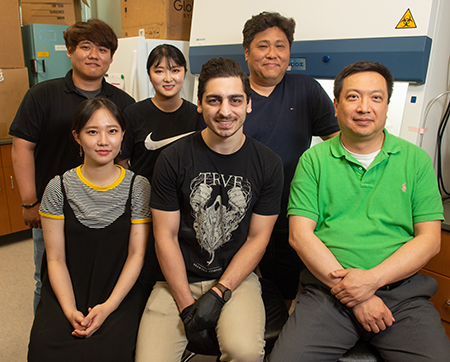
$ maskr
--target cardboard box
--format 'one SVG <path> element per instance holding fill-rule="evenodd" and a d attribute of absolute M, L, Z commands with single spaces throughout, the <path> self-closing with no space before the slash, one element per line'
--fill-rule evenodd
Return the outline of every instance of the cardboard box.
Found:
<path fill-rule="evenodd" d="M 150 38 L 154 38 L 178 40 L 189 40 L 193 6 L 193 0 L 122 0 L 122 36 L 137 36 L 140 29 L 144 28 L 146 37 Z M 125 34 L 136 34 L 134 35 L 123 35 Z"/>
<path fill-rule="evenodd" d="M 0 68 L 7 68 L 24 67 L 24 58 L 22 46 L 22 40 L 18 1 L 4 0 L 0 0 L 0 9 L 1 7 L 0 16 Z"/>
<path fill-rule="evenodd" d="M 82 20 L 81 13 L 81 2 L 88 6 L 87 0 L 21 0 L 22 20 L 22 25 L 35 24 L 46 24 L 69 25 L 73 25 L 74 23 Z"/>
<path fill-rule="evenodd" d="M 20 0 L 21 4 L 26 3 L 33 3 L 37 4 L 48 3 L 53 3 L 51 4 L 60 3 L 73 4 L 73 0 Z"/>
<path fill-rule="evenodd" d="M 22 16 L 22 21 L 23 25 L 34 24 L 32 23 L 43 24 L 73 25 L 76 22 L 74 6 L 73 2 L 67 3 L 25 3 L 21 2 Z"/>
<path fill-rule="evenodd" d="M 144 29 L 145 38 L 152 39 L 161 39 L 180 40 L 184 40 L 189 41 L 190 33 L 190 24 L 179 24 L 157 23 L 152 24 L 144 25 L 136 27 L 123 28 L 121 34 L 122 38 L 138 36 L 141 29 Z"/>
<path fill-rule="evenodd" d="M 1 108 L 0 117 L 0 139 L 11 138 L 8 134 L 10 125 L 12 122 L 19 106 L 25 94 L 29 87 L 28 78 L 28 71 L 26 67 L 21 68 L 4 68 L 0 69 L 0 110 Z"/>

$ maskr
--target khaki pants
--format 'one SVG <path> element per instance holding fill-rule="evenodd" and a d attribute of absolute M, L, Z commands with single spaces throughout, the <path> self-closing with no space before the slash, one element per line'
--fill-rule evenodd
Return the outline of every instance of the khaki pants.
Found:
<path fill-rule="evenodd" d="M 253 272 L 239 286 L 233 293 L 232 297 L 223 307 L 216 329 L 217 336 L 221 352 L 221 361 L 262 362 L 264 355 L 264 339 L 265 311 L 261 296 L 261 290 L 258 278 Z M 167 282 L 157 282 L 152 291 L 143 314 L 139 328 L 136 351 L 136 362 L 179 362 L 188 342 L 185 335 L 184 326 L 180 317 L 178 309 Z M 197 299 L 211 288 L 218 280 L 190 283 L 190 288 L 194 298 Z"/>

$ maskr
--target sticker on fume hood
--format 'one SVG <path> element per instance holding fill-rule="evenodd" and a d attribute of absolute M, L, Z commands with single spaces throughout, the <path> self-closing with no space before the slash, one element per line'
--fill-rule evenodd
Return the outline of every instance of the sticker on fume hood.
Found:
<path fill-rule="evenodd" d="M 407 9 L 407 10 L 399 22 L 396 27 L 396 29 L 414 28 L 418 28 L 417 27 L 411 12 L 410 9 Z"/>

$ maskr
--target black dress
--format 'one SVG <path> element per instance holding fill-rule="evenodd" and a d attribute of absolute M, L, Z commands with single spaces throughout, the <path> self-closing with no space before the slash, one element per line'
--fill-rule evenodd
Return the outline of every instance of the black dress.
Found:
<path fill-rule="evenodd" d="M 46 260 L 44 256 L 43 267 L 43 281 L 41 301 L 38 306 L 31 332 L 28 355 L 29 362 L 103 362 L 134 362 L 134 353 L 138 328 L 142 312 L 146 301 L 139 283 L 136 283 L 116 310 L 110 314 L 103 324 L 90 338 L 84 339 L 72 336 L 73 327 L 66 318 L 49 282 Z M 129 236 L 131 225 L 131 199 L 132 181 L 124 213 L 110 225 L 102 229 L 92 229 L 81 224 L 76 218 L 68 202 L 63 187 L 64 205 L 66 262 L 72 281 L 77 307 L 84 315 L 88 315 L 88 308 L 106 301 L 114 289 L 127 257 Z"/>

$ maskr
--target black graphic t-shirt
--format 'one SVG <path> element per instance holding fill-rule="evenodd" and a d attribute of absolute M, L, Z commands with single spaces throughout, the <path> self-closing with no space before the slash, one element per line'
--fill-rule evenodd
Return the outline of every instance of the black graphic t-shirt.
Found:
<path fill-rule="evenodd" d="M 240 150 L 230 155 L 221 155 L 208 148 L 198 132 L 186 137 L 162 151 L 156 163 L 152 182 L 151 207 L 163 211 L 180 211 L 180 227 L 178 236 L 186 267 L 189 282 L 194 282 L 219 278 L 227 267 L 234 255 L 246 241 L 250 221 L 252 213 L 263 215 L 277 215 L 280 211 L 280 203 L 283 184 L 283 173 L 281 159 L 271 150 L 248 136 Z"/>
<path fill-rule="evenodd" d="M 197 131 L 199 122 L 203 116 L 197 112 L 197 106 L 188 101 L 184 100 L 180 108 L 173 112 L 165 112 L 156 107 L 151 99 L 149 98 L 136 103 L 131 106 L 126 108 L 124 115 L 127 122 L 127 128 L 122 146 L 122 151 L 121 158 L 130 158 L 130 169 L 139 175 L 145 176 L 151 181 L 154 165 L 160 153 L 166 146 L 187 135 Z"/>

